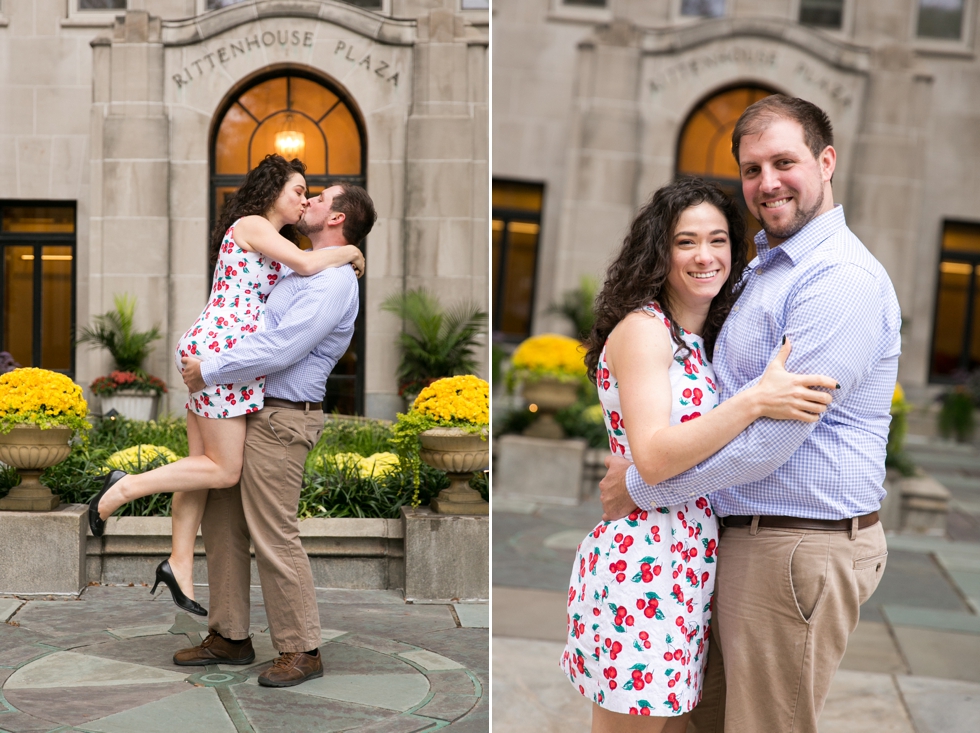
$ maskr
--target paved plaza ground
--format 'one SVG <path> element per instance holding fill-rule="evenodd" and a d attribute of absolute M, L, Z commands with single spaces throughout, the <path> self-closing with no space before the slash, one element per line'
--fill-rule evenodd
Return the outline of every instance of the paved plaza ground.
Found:
<path fill-rule="evenodd" d="M 0 733 L 83 731 L 94 733 L 314 733 L 334 731 L 365 733 L 408 733 L 446 728 L 457 733 L 472 733 L 489 730 L 488 606 L 477 604 L 427 605 L 405 603 L 400 591 L 316 590 L 322 626 L 324 677 L 291 688 L 275 689 L 260 687 L 256 680 L 274 657 L 259 588 L 253 588 L 251 629 L 257 658 L 251 666 L 178 667 L 171 662 L 174 651 L 201 643 L 207 626 L 174 606 L 166 593 L 151 597 L 147 587 L 91 586 L 76 600 L 29 600 L 0 597 Z M 197 597 L 207 607 L 207 588 L 198 588 Z"/>
<path fill-rule="evenodd" d="M 980 499 L 980 450 L 909 437 L 908 447 L 916 463 L 950 489 L 953 497 L 946 537 L 890 535 L 887 567 L 878 589 L 862 609 L 860 622 L 835 680 L 819 728 L 827 733 L 974 733 L 980 729 Z M 494 733 L 586 733 L 590 727 L 590 704 L 569 685 L 557 664 L 564 645 L 568 577 L 577 544 L 602 516 L 599 502 L 593 499 L 578 507 L 543 506 L 517 501 L 495 501 L 493 524 L 493 641 Z"/>

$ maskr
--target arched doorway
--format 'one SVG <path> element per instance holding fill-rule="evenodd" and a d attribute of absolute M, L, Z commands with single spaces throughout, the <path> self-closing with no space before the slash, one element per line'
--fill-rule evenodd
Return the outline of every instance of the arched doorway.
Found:
<path fill-rule="evenodd" d="M 248 171 L 268 154 L 277 152 L 289 158 L 298 157 L 306 164 L 308 190 L 312 196 L 342 180 L 366 187 L 366 138 L 363 121 L 352 100 L 340 86 L 309 71 L 291 68 L 270 70 L 245 82 L 225 99 L 213 120 L 210 153 L 210 221 L 212 226 Z M 363 414 L 365 283 L 360 280 L 360 308 L 350 348 L 334 369 L 328 381 L 324 409 L 348 414 Z"/>
<path fill-rule="evenodd" d="M 716 183 L 727 193 L 738 201 L 746 217 L 749 239 L 749 258 L 755 257 L 755 246 L 751 239 L 761 228 L 760 224 L 747 210 L 742 192 L 738 166 L 731 152 L 731 135 L 738 118 L 747 107 L 759 100 L 777 92 L 757 85 L 745 85 L 730 88 L 714 93 L 696 106 L 683 125 L 679 136 L 676 160 L 676 176 L 699 176 Z"/>

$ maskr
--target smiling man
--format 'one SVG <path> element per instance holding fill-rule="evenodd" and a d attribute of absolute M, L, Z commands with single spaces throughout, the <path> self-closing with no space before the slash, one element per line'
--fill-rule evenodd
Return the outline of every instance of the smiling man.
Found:
<path fill-rule="evenodd" d="M 635 506 L 653 510 L 708 492 L 721 524 L 711 651 L 703 702 L 694 711 L 698 733 L 816 733 L 817 721 L 851 632 L 857 627 L 860 606 L 875 591 L 886 563 L 886 543 L 877 512 L 880 507 L 890 407 L 900 351 L 900 310 L 887 273 L 846 225 L 842 206 L 834 206 L 831 182 L 836 164 L 831 123 L 823 111 L 805 100 L 773 94 L 747 108 L 733 130 L 732 149 L 740 169 L 745 202 L 764 228 L 756 238 L 758 255 L 745 272 L 745 287 L 716 341 L 714 364 L 723 400 L 757 383 L 785 336 L 793 346 L 786 368 L 792 372 L 829 375 L 840 382 L 830 409 L 816 422 L 758 420 L 719 452 L 691 470 L 655 486 L 645 484 L 632 464 L 617 458 L 606 459 L 610 469 L 601 485 L 605 520 L 626 516 Z"/>

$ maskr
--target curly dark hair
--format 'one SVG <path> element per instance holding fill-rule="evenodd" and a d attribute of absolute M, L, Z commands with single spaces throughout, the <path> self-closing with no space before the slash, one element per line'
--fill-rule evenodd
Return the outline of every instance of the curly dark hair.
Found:
<path fill-rule="evenodd" d="M 706 354 L 711 360 L 715 341 L 722 326 L 741 290 L 741 282 L 747 256 L 746 223 L 738 205 L 716 185 L 697 177 L 684 177 L 660 188 L 634 218 L 619 255 L 608 269 L 603 287 L 595 302 L 595 324 L 586 343 L 588 350 L 585 360 L 590 379 L 594 380 L 600 354 L 611 331 L 627 315 L 656 299 L 669 320 L 672 339 L 678 346 L 674 355 L 685 359 L 691 352 L 682 339 L 678 325 L 671 314 L 671 304 L 667 282 L 672 260 L 673 233 L 680 215 L 686 209 L 706 202 L 718 208 L 727 219 L 731 246 L 731 266 L 728 278 L 712 302 L 702 330 Z"/>
<path fill-rule="evenodd" d="M 289 161 L 277 154 L 269 154 L 256 167 L 249 171 L 237 192 L 226 204 L 211 233 L 209 251 L 209 260 L 211 269 L 215 267 L 223 238 L 229 227 L 240 218 L 251 215 L 266 215 L 280 195 L 293 174 L 298 173 L 305 176 L 306 167 L 298 158 Z M 280 235 L 296 244 L 300 242 L 299 235 L 293 225 L 286 225 L 279 231 Z"/>

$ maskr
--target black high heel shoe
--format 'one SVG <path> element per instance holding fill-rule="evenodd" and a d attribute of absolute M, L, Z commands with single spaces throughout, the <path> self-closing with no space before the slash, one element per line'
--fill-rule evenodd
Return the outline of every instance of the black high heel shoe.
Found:
<path fill-rule="evenodd" d="M 89 505 L 88 516 L 90 528 L 94 537 L 99 537 L 103 536 L 105 529 L 105 520 L 102 520 L 99 513 L 99 501 L 114 484 L 123 477 L 127 475 L 126 471 L 118 470 L 112 470 L 106 477 L 104 481 L 103 487 L 97 495 L 90 501 Z"/>
<path fill-rule="evenodd" d="M 151 595 L 155 593 L 159 584 L 162 582 L 167 585 L 171 593 L 173 601 L 177 606 L 190 613 L 201 616 L 207 616 L 209 612 L 195 601 L 190 599 L 182 592 L 170 566 L 168 560 L 164 560 L 156 569 L 156 581 L 151 591 Z"/>

